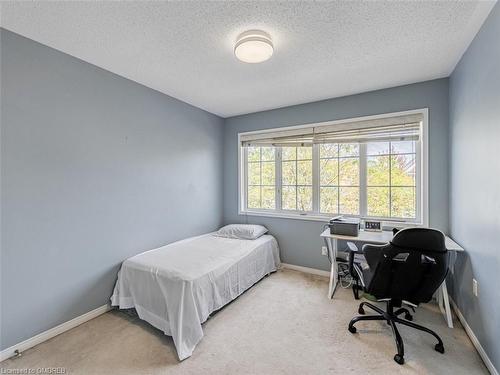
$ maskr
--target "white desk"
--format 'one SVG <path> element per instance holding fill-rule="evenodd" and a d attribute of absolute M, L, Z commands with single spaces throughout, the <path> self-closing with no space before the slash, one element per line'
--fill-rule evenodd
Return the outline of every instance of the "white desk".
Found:
<path fill-rule="evenodd" d="M 357 241 L 376 244 L 381 244 L 388 243 L 393 237 L 392 231 L 384 231 L 380 232 L 360 230 L 358 237 L 330 234 L 330 228 L 328 228 L 320 235 L 327 240 L 329 254 L 332 261 L 330 274 L 330 278 L 328 294 L 328 298 L 332 298 L 336 288 L 338 279 L 338 270 L 336 260 L 339 240 L 352 241 Z M 453 329 L 453 325 L 448 293 L 445 280 L 441 286 L 438 291 L 437 296 L 439 307 L 445 318 L 449 327 Z M 465 250 L 450 238 L 446 235 L 445 242 L 446 248 L 450 251 L 459 252 Z"/>

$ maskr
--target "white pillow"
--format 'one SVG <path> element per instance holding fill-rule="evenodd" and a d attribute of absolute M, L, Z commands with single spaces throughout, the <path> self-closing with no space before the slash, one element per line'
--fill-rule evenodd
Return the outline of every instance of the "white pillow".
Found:
<path fill-rule="evenodd" d="M 216 236 L 237 239 L 244 239 L 253 240 L 258 238 L 267 232 L 268 232 L 268 229 L 261 225 L 241 224 L 231 224 L 225 226 L 221 228 L 216 232 Z"/>

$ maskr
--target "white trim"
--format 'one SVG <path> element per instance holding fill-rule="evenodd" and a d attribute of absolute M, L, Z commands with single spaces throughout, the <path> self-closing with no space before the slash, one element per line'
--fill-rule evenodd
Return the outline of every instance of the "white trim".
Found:
<path fill-rule="evenodd" d="M 274 210 L 264 210 L 266 209 L 259 210 L 251 209 L 246 211 L 240 211 L 237 215 L 244 216 L 254 216 L 269 217 L 290 219 L 310 221 L 328 222 L 333 216 L 319 215 L 314 213 L 297 211 L 290 211 L 284 210 L 280 211 Z M 355 216 L 344 214 L 343 218 L 358 218 L 362 221 L 369 220 L 381 221 L 384 227 L 402 227 L 400 228 L 409 227 L 428 227 L 425 225 L 418 222 L 398 220 L 397 219 L 389 220 L 387 218 L 371 217 Z"/>
<path fill-rule="evenodd" d="M 106 304 L 75 318 L 50 329 L 1 351 L 0 354 L 0 362 L 1 362 L 11 357 L 16 355 L 16 350 L 20 353 L 54 337 L 103 314 L 111 310 L 111 305 Z"/>
<path fill-rule="evenodd" d="M 359 144 L 359 179 L 358 183 L 359 187 L 359 213 L 367 213 L 367 194 L 368 190 L 367 185 L 368 187 L 367 180 L 367 149 L 366 144 Z M 391 163 L 389 166 L 389 170 L 391 170 Z M 389 195 L 390 201 L 392 199 Z M 340 190 L 339 195 L 340 197 Z M 389 158 L 390 161 L 390 155 Z"/>
<path fill-rule="evenodd" d="M 417 153 L 417 157 L 421 158 L 421 172 L 418 174 L 421 179 L 420 185 L 422 190 L 419 195 L 418 199 L 422 198 L 420 204 L 421 213 L 420 214 L 423 226 L 427 227 L 429 224 L 429 158 L 429 145 L 430 141 L 429 136 L 429 111 L 427 107 L 423 109 L 419 110 L 423 116 L 422 136 L 419 142 L 421 145 L 421 152 L 419 157 Z"/>
<path fill-rule="evenodd" d="M 312 148 L 312 188 L 313 192 L 312 196 L 313 208 L 312 206 L 313 212 L 320 212 L 320 157 L 319 153 L 320 149 L 316 143 Z"/>
<path fill-rule="evenodd" d="M 283 211 L 278 212 L 274 210 L 262 211 L 249 210 L 247 211 L 241 211 L 238 215 L 249 216 L 257 216 L 268 217 L 283 218 L 299 220 L 313 221 L 328 222 L 331 217 L 315 215 L 311 214 L 305 214 L 286 213 Z"/>
<path fill-rule="evenodd" d="M 322 222 L 327 223 L 331 218 L 331 216 L 321 215 L 317 215 L 306 213 L 297 214 L 291 213 L 289 214 L 282 211 L 278 212 L 271 210 L 263 211 L 250 210 L 248 211 L 242 211 L 237 214 L 244 216 L 268 217 L 273 218 L 281 218 L 297 220 Z M 387 220 L 379 218 L 367 218 L 361 217 L 360 220 L 374 220 L 381 221 L 384 228 L 389 228 L 396 227 L 400 228 L 413 227 L 419 227 L 423 225 L 418 223 L 413 222 L 409 222 L 393 220 Z M 348 215 L 342 215 L 345 217 L 351 217 Z"/>
<path fill-rule="evenodd" d="M 499 375 L 498 370 L 494 366 L 484 349 L 465 319 L 465 318 L 454 301 L 454 300 L 450 298 L 451 304 L 458 318 L 465 330 L 471 341 L 478 352 L 484 363 L 487 368 L 492 375 Z"/>
<path fill-rule="evenodd" d="M 243 192 L 244 186 L 243 181 L 246 181 L 246 175 L 242 176 L 241 172 L 246 170 L 243 165 L 245 161 L 244 155 L 242 155 L 245 149 L 241 147 L 241 133 L 238 133 L 238 190 L 238 211 L 240 215 L 243 212 L 246 205 L 244 201 L 246 201 L 246 196 Z"/>
<path fill-rule="evenodd" d="M 421 108 L 419 109 L 351 118 L 344 119 L 319 123 L 314 123 L 267 129 L 238 133 L 238 215 L 258 216 L 307 220 L 327 222 L 327 217 L 323 217 L 316 212 L 310 213 L 296 212 L 298 213 L 287 212 L 280 210 L 250 210 L 246 208 L 246 177 L 243 173 L 246 169 L 244 162 L 244 148 L 241 144 L 241 139 L 246 135 L 268 133 L 279 131 L 294 130 L 306 128 L 321 125 L 335 125 L 360 121 L 364 121 L 375 120 L 390 117 L 404 116 L 418 114 L 423 116 L 420 141 L 420 152 L 417 152 L 418 173 L 417 190 L 417 219 L 408 221 L 388 218 L 374 218 L 355 216 L 363 219 L 380 220 L 391 225 L 395 225 L 403 227 L 410 226 L 422 226 L 427 227 L 429 223 L 429 131 L 429 113 L 428 108 Z M 319 205 L 318 201 L 315 205 Z"/>
<path fill-rule="evenodd" d="M 325 277 L 330 277 L 330 272 L 307 267 L 299 266 L 285 263 L 281 263 L 281 268 L 293 270 L 309 274 L 312 274 Z"/>

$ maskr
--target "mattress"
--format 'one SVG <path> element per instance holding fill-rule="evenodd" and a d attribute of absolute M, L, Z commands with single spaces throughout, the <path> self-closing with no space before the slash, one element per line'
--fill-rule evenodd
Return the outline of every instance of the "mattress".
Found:
<path fill-rule="evenodd" d="M 277 270 L 280 264 L 278 243 L 272 235 L 265 235 L 255 240 L 228 239 L 212 233 L 190 238 L 139 254 L 126 260 L 121 267 L 111 300 L 111 304 L 120 308 L 135 308 L 139 317 L 172 337 L 180 360 L 190 357 L 194 349 L 203 336 L 202 323 L 206 321 L 210 314 L 234 299 L 266 275 Z"/>

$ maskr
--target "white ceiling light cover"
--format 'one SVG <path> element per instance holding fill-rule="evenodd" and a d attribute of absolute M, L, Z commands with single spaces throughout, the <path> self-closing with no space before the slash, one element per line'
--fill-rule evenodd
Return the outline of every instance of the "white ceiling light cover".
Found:
<path fill-rule="evenodd" d="M 272 41 L 268 34 L 259 30 L 251 30 L 240 34 L 236 43 L 234 52 L 237 58 L 241 61 L 247 63 L 260 63 L 266 61 L 272 56 L 274 49 Z"/>

